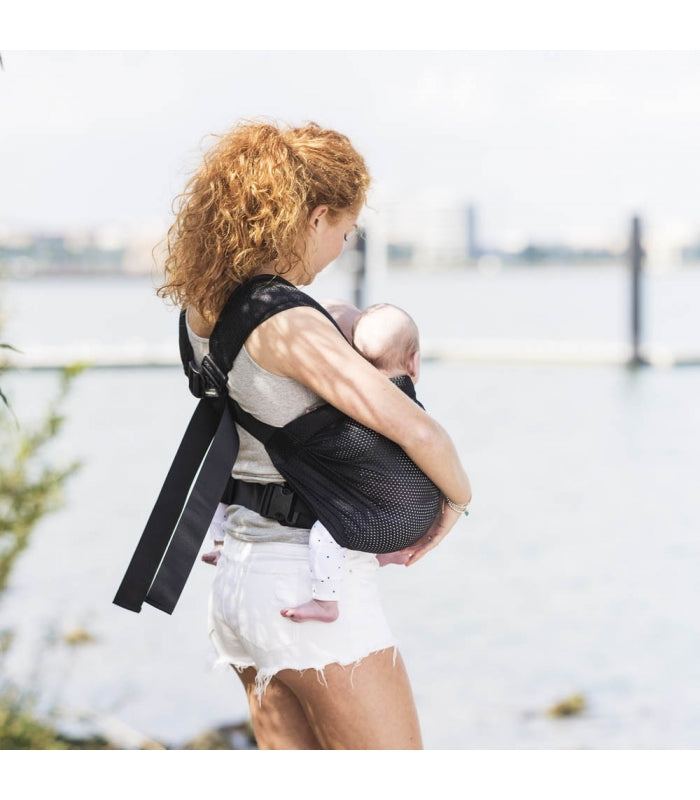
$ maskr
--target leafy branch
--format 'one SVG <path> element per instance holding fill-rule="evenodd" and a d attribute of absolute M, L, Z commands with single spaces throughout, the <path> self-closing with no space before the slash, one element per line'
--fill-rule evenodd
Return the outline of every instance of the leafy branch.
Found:
<path fill-rule="evenodd" d="M 76 461 L 60 466 L 48 465 L 44 457 L 44 452 L 49 443 L 53 441 L 60 431 L 65 419 L 62 412 L 62 406 L 72 383 L 83 367 L 77 366 L 62 370 L 58 390 L 41 421 L 28 428 L 20 428 L 7 424 L 7 419 L 0 419 L 0 594 L 6 586 L 9 575 L 18 556 L 28 545 L 30 536 L 37 523 L 47 514 L 62 506 L 62 490 L 66 480 L 79 469 L 80 463 Z"/>
<path fill-rule="evenodd" d="M 6 397 L 1 388 L 0 389 L 0 399 L 9 410 L 11 410 L 10 404 Z M 0 342 L 0 349 L 7 349 L 11 350 L 15 352 L 21 352 L 16 348 L 9 344 Z M 2 368 L 2 365 L 0 365 L 0 372 Z M 1 65 L 1 59 L 0 62 Z"/>

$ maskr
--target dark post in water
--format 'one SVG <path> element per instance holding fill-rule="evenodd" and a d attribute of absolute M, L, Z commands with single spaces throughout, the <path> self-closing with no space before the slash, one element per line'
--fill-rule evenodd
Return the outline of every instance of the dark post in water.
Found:
<path fill-rule="evenodd" d="M 630 249 L 632 300 L 632 315 L 631 320 L 632 348 L 631 365 L 637 366 L 645 363 L 640 351 L 641 337 L 641 274 L 643 251 L 641 244 L 641 225 L 640 218 L 636 216 L 632 220 L 632 227 Z"/>
<path fill-rule="evenodd" d="M 356 259 L 354 271 L 354 295 L 353 302 L 356 307 L 360 309 L 364 308 L 366 297 L 366 281 L 367 277 L 366 258 L 366 231 L 360 230 L 357 235 L 355 245 Z"/>

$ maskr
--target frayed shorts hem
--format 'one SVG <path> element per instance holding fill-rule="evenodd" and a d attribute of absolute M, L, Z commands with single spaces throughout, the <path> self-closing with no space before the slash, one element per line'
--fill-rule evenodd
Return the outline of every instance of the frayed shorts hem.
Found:
<path fill-rule="evenodd" d="M 386 646 L 376 648 L 357 658 L 345 661 L 328 661 L 319 664 L 302 667 L 292 666 L 282 666 L 259 669 L 253 663 L 241 660 L 234 663 L 225 656 L 219 656 L 213 665 L 213 669 L 219 669 L 223 667 L 231 667 L 240 673 L 249 668 L 253 668 L 257 670 L 255 680 L 255 694 L 261 704 L 262 698 L 272 679 L 281 671 L 293 670 L 301 674 L 309 670 L 316 670 L 318 682 L 326 686 L 325 669 L 332 664 L 337 664 L 343 668 L 352 667 L 351 678 L 351 686 L 353 672 L 367 657 L 388 650 L 393 650 L 393 665 L 395 666 L 398 653 L 398 647 L 395 643 Z"/>

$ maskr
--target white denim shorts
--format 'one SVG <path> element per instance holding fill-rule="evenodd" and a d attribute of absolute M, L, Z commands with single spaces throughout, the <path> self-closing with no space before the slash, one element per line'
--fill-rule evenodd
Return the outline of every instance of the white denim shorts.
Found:
<path fill-rule="evenodd" d="M 311 599 L 311 583 L 308 545 L 282 542 L 246 542 L 227 536 L 216 570 L 209 601 L 209 634 L 218 655 L 217 663 L 229 664 L 239 669 L 254 667 L 257 671 L 257 691 L 260 696 L 273 675 L 283 669 L 321 669 L 330 663 L 353 664 L 374 652 L 397 646 L 382 608 L 376 582 L 378 563 L 375 555 L 347 550 L 345 577 L 342 585 L 338 619 L 331 623 L 316 621 L 295 622 L 281 615 L 282 608 L 298 605 Z"/>

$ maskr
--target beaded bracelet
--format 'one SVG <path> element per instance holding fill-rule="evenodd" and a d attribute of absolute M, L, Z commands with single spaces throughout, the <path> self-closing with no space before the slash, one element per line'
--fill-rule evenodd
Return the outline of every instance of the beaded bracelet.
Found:
<path fill-rule="evenodd" d="M 446 497 L 444 499 L 450 508 L 457 513 L 467 516 L 469 515 L 467 508 L 468 504 L 460 504 L 452 501 Z"/>

